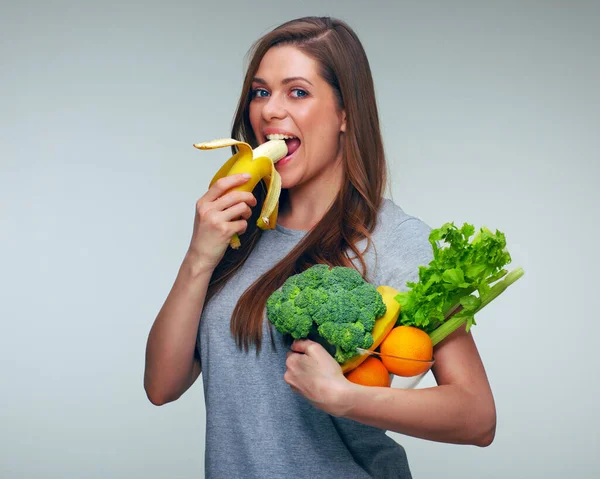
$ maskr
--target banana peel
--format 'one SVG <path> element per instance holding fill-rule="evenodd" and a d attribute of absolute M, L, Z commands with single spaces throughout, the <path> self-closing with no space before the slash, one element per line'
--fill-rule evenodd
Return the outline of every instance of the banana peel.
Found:
<path fill-rule="evenodd" d="M 193 145 L 196 149 L 207 150 L 235 146 L 238 150 L 217 172 L 211 181 L 209 187 L 221 178 L 237 174 L 248 173 L 252 177 L 245 183 L 230 190 L 252 192 L 260 180 L 264 180 L 267 187 L 267 194 L 262 207 L 260 215 L 257 221 L 257 226 L 263 230 L 274 229 L 276 224 L 279 204 L 279 198 L 281 190 L 281 178 L 274 165 L 278 161 L 287 155 L 287 146 L 284 140 L 270 140 L 260 145 L 254 151 L 248 143 L 228 138 L 223 138 Z M 230 247 L 237 249 L 242 245 L 236 233 L 230 240 Z"/>

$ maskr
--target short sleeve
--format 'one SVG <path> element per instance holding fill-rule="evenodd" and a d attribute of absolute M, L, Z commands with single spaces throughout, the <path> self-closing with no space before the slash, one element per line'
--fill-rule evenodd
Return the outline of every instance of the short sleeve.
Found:
<path fill-rule="evenodd" d="M 419 267 L 428 265 L 433 258 L 433 250 L 429 241 L 430 227 L 420 219 L 410 216 L 394 228 L 390 228 L 385 234 L 380 243 L 385 248 L 377 250 L 376 259 L 375 281 L 377 285 L 387 285 L 404 292 L 408 289 L 405 283 L 418 281 Z"/>

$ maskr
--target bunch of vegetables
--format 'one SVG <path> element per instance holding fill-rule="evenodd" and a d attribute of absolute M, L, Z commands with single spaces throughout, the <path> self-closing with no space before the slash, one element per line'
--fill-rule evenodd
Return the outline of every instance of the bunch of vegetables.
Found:
<path fill-rule="evenodd" d="M 401 305 L 399 324 L 417 327 L 427 332 L 430 336 L 434 346 L 440 342 L 459 327 L 466 323 L 466 331 L 475 323 L 475 314 L 488 304 L 525 273 L 521 267 L 509 272 L 504 267 L 511 262 L 511 257 L 506 248 L 505 235 L 499 231 L 493 233 L 488 229 L 483 227 L 475 234 L 474 226 L 466 223 L 459 229 L 452 223 L 446 223 L 440 228 L 431 231 L 429 240 L 433 248 L 434 259 L 428 265 L 419 268 L 419 281 L 406 283 L 410 290 L 398 294 L 395 298 Z M 439 247 L 438 242 L 446 243 L 446 247 Z"/>
<path fill-rule="evenodd" d="M 279 332 L 290 335 L 296 339 L 309 337 L 320 342 L 330 351 L 345 373 L 356 368 L 369 357 L 360 350 L 374 351 L 381 345 L 386 346 L 385 340 L 398 332 L 398 328 L 416 328 L 428 335 L 433 347 L 464 324 L 467 331 L 475 324 L 475 315 L 525 273 L 521 267 L 509 272 L 504 268 L 511 260 L 503 233 L 482 228 L 475 235 L 475 227 L 465 223 L 460 229 L 450 222 L 440 228 L 432 230 L 429 237 L 434 256 L 429 265 L 419 267 L 419 282 L 407 282 L 407 292 L 400 292 L 389 286 L 376 287 L 366 282 L 358 272 L 352 268 L 315 265 L 287 279 L 280 290 L 275 291 L 267 301 L 267 317 Z M 396 351 L 398 356 L 402 356 L 402 351 Z"/>

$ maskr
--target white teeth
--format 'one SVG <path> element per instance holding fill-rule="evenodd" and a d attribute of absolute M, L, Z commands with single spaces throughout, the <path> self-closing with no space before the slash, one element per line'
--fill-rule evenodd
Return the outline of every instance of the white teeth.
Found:
<path fill-rule="evenodd" d="M 288 135 L 280 134 L 268 134 L 270 135 L 266 135 L 266 138 L 270 140 L 282 140 L 296 138 L 296 137 Z"/>

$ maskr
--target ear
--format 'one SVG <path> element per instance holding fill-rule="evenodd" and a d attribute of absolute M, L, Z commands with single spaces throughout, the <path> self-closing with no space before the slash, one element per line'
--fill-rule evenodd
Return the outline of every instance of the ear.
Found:
<path fill-rule="evenodd" d="M 346 131 L 346 115 L 345 110 L 342 110 L 341 115 L 342 115 L 341 118 L 342 122 L 341 123 L 340 131 L 345 133 Z"/>

